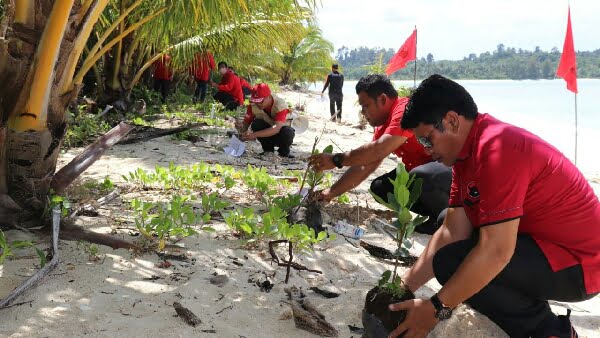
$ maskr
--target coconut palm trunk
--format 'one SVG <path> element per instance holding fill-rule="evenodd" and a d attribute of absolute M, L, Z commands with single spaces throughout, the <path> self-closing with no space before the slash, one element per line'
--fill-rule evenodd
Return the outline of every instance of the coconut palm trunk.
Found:
<path fill-rule="evenodd" d="M 26 227 L 39 225 L 47 205 L 47 198 L 55 172 L 61 143 L 67 127 L 65 113 L 69 104 L 79 91 L 79 86 L 70 86 L 71 80 L 64 77 L 70 67 L 74 68 L 93 25 L 109 0 L 76 1 L 72 0 L 20 0 L 15 2 L 9 1 L 9 5 L 14 12 L 13 16 L 8 18 L 8 28 L 0 40 L 0 81 L 2 87 L 0 97 L 0 224 Z"/>

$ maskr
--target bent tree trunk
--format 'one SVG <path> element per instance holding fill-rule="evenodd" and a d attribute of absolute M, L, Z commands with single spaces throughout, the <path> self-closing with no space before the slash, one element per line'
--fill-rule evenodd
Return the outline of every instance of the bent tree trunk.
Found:
<path fill-rule="evenodd" d="M 41 224 L 47 204 L 47 197 L 55 171 L 61 143 L 66 131 L 65 112 L 69 103 L 78 94 L 79 86 L 70 85 L 70 69 L 75 69 L 80 52 L 80 41 L 86 40 L 99 13 L 105 7 L 107 0 L 82 1 L 66 0 L 19 0 L 14 2 L 14 17 L 10 18 L 5 36 L 0 36 L 0 83 L 2 87 L 0 94 L 0 225 L 18 225 L 25 228 Z"/>

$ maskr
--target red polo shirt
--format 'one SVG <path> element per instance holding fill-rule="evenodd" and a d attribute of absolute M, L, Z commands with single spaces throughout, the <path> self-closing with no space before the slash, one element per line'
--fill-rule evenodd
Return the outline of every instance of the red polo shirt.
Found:
<path fill-rule="evenodd" d="M 173 73 L 170 69 L 170 63 L 171 57 L 168 55 L 164 55 L 164 56 L 156 61 L 154 65 L 154 78 L 160 80 L 172 80 L 173 74 Z"/>
<path fill-rule="evenodd" d="M 195 56 L 194 62 L 190 69 L 191 73 L 196 80 L 203 81 L 208 81 L 210 74 L 211 70 L 215 69 L 215 63 L 213 55 L 209 51 L 204 53 L 197 53 Z"/>
<path fill-rule="evenodd" d="M 545 255 L 555 272 L 581 263 L 586 290 L 590 294 L 600 292 L 600 202 L 581 172 L 558 150 L 537 136 L 525 130 L 500 121 L 487 114 L 478 114 L 454 168 L 449 202 L 451 207 L 463 207 L 472 225 L 476 228 L 520 218 L 518 233 L 527 233 L 535 240 Z"/>
<path fill-rule="evenodd" d="M 227 70 L 227 71 L 222 77 L 221 81 L 217 87 L 219 91 L 225 92 L 231 95 L 240 105 L 244 105 L 244 97 L 241 86 L 240 80 L 231 70 Z"/>
<path fill-rule="evenodd" d="M 426 154 L 424 148 L 417 140 L 413 132 L 409 130 L 402 129 L 400 124 L 406 105 L 408 102 L 408 98 L 397 98 L 392 107 L 391 111 L 385 124 L 374 129 L 373 141 L 377 140 L 385 134 L 407 137 L 407 141 L 393 152 L 399 157 L 400 157 L 408 172 L 409 171 L 418 166 L 429 162 L 432 160 L 430 155 Z"/>

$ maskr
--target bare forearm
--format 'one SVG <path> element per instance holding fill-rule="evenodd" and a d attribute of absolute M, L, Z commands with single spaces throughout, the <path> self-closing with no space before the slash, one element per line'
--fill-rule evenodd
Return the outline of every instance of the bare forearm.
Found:
<path fill-rule="evenodd" d="M 344 154 L 344 159 L 342 164 L 345 166 L 350 166 L 365 165 L 373 163 L 379 163 L 395 149 L 394 146 L 390 147 L 380 143 L 374 141 L 369 143 L 365 144 L 358 148 L 345 153 Z M 405 141 L 403 139 L 402 143 Z"/>
<path fill-rule="evenodd" d="M 360 166 L 354 166 L 350 167 L 330 189 L 330 193 L 331 193 L 333 197 L 337 197 L 359 185 L 362 182 L 373 172 L 374 172 L 381 163 L 381 161 L 369 164 Z"/>

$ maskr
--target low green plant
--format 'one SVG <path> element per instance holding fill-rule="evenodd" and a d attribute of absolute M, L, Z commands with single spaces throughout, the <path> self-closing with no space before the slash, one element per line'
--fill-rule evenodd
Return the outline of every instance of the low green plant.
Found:
<path fill-rule="evenodd" d="M 84 252 L 88 254 L 88 260 L 92 262 L 97 262 L 100 258 L 98 255 L 99 250 L 98 245 L 84 241 L 79 241 L 77 246 L 81 246 L 83 248 Z"/>
<path fill-rule="evenodd" d="M 85 106 L 80 106 L 75 114 L 69 114 L 68 117 L 69 125 L 62 144 L 63 148 L 67 149 L 75 147 L 82 147 L 92 143 L 99 137 L 103 135 L 111 129 L 110 125 L 105 121 L 97 116 L 86 112 Z"/>
<path fill-rule="evenodd" d="M 250 190 L 265 206 L 270 207 L 273 198 L 277 193 L 277 187 L 280 183 L 267 172 L 265 167 L 259 168 L 255 168 L 250 165 L 248 165 L 246 170 L 242 172 L 241 177 L 243 181 Z"/>
<path fill-rule="evenodd" d="M 111 179 L 107 176 L 106 176 L 103 181 L 91 180 L 87 181 L 83 183 L 83 187 L 88 190 L 93 191 L 100 194 L 105 194 L 113 190 L 115 186 Z"/>
<path fill-rule="evenodd" d="M 28 241 L 15 240 L 9 243 L 6 238 L 4 232 L 0 231 L 0 265 L 3 265 L 5 260 L 8 258 L 14 257 L 14 250 L 22 248 L 30 247 L 35 251 L 39 258 L 41 267 L 45 266 L 46 262 L 46 257 L 43 251 L 37 248 L 32 242 Z"/>
<path fill-rule="evenodd" d="M 428 217 L 418 215 L 413 218 L 410 209 L 420 196 L 422 188 L 423 180 L 415 176 L 408 173 L 403 163 L 399 163 L 396 169 L 396 177 L 394 180 L 390 179 L 394 189 L 392 193 L 387 193 L 387 201 L 385 201 L 371 191 L 372 196 L 380 203 L 392 210 L 396 213 L 397 219 L 393 220 L 392 224 L 396 229 L 396 239 L 397 248 L 394 254 L 396 258 L 396 264 L 393 273 L 389 271 L 384 272 L 379 282 L 379 286 L 388 289 L 400 297 L 403 289 L 401 284 L 401 280 L 397 273 L 398 258 L 409 256 L 409 250 L 412 246 L 410 238 L 414 231 L 415 227 L 426 221 Z"/>
<path fill-rule="evenodd" d="M 68 198 L 62 196 L 56 195 L 55 196 L 52 190 L 50 191 L 49 202 L 49 210 L 55 209 L 53 208 L 55 207 L 59 207 L 62 217 L 67 216 L 72 206 L 71 203 Z"/>
<path fill-rule="evenodd" d="M 302 196 L 298 194 L 287 194 L 289 195 L 282 196 L 278 196 L 272 199 L 272 205 L 277 207 L 284 211 L 289 212 L 294 208 L 295 208 L 301 204 L 302 200 Z"/>
<path fill-rule="evenodd" d="M 309 187 L 309 195 L 313 192 L 321 185 L 327 183 L 329 180 L 329 187 L 331 184 L 332 177 L 331 173 L 326 173 L 322 171 L 318 171 L 311 168 L 310 167 L 307 171 L 306 181 Z M 322 153 L 331 154 L 333 153 L 333 145 L 329 145 L 323 149 Z M 319 150 L 314 148 L 313 155 L 319 154 Z"/>
<path fill-rule="evenodd" d="M 343 194 L 337 197 L 337 199 L 338 203 L 343 204 L 349 204 L 351 202 L 350 199 L 349 195 L 346 193 Z"/>
<path fill-rule="evenodd" d="M 147 238 L 152 239 L 156 237 L 158 241 L 158 249 L 163 250 L 166 244 L 166 240 L 171 236 L 180 236 L 185 237 L 198 233 L 192 226 L 200 226 L 200 230 L 207 231 L 214 231 L 214 228 L 204 225 L 211 220 L 210 212 L 203 212 L 197 213 L 191 203 L 189 196 L 184 196 L 174 195 L 170 201 L 157 203 L 147 202 L 137 199 L 131 200 L 131 205 L 134 212 L 134 216 L 136 228 Z"/>

